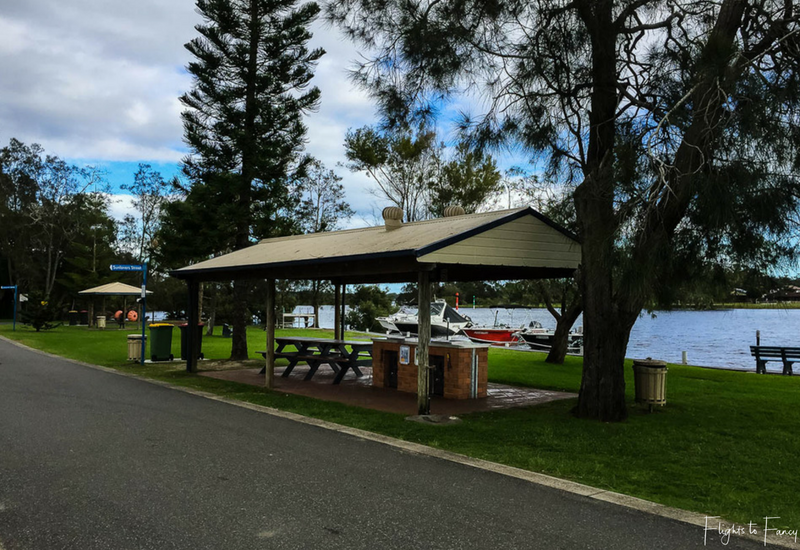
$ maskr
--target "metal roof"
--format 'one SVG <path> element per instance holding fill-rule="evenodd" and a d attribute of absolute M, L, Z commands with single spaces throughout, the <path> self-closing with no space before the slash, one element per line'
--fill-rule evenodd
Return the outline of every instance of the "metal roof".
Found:
<path fill-rule="evenodd" d="M 84 295 L 127 296 L 141 296 L 141 288 L 119 282 L 114 282 L 81 291 L 78 294 Z M 147 291 L 148 294 L 152 294 L 152 291 Z"/>
<path fill-rule="evenodd" d="M 522 278 L 544 276 L 570 276 L 580 260 L 580 246 L 575 236 L 531 208 L 516 209 L 448 217 L 404 224 L 395 228 L 383 226 L 266 239 L 252 246 L 173 271 L 171 275 L 179 278 L 202 280 L 227 280 L 245 278 L 328 279 L 346 282 L 401 282 L 416 280 L 416 273 L 422 269 L 434 271 L 433 280 L 485 280 Z M 527 228 L 533 228 L 537 236 L 532 239 Z M 495 252 L 503 248 L 508 252 L 501 257 Z"/>

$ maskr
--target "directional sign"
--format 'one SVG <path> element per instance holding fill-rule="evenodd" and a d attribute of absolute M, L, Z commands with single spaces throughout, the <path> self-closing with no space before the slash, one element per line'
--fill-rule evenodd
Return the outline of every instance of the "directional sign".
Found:
<path fill-rule="evenodd" d="M 0 290 L 14 290 L 18 287 L 14 286 L 0 286 Z"/>
<path fill-rule="evenodd" d="M 119 271 L 136 272 L 143 271 L 143 266 L 138 264 L 113 264 L 109 267 L 111 271 Z"/>

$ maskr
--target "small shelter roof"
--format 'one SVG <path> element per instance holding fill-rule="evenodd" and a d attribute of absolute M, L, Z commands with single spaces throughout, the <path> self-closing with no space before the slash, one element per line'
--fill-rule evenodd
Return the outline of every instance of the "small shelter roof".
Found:
<path fill-rule="evenodd" d="M 120 296 L 141 296 L 141 288 L 119 282 L 113 282 L 107 284 L 84 290 L 77 294 L 86 295 Z M 152 291 L 147 291 L 148 294 L 152 294 Z"/>
<path fill-rule="evenodd" d="M 508 210 L 447 217 L 392 226 L 388 224 L 374 227 L 266 239 L 252 246 L 173 271 L 171 275 L 182 279 L 203 280 L 230 280 L 238 278 L 328 279 L 344 283 L 399 282 L 415 281 L 420 270 L 430 270 L 432 280 L 456 281 L 562 277 L 571 276 L 580 262 L 581 250 L 577 237 L 530 207 Z"/>

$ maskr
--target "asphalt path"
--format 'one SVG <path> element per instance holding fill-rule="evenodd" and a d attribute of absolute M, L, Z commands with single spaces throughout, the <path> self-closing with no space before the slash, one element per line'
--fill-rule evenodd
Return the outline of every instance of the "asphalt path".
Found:
<path fill-rule="evenodd" d="M 238 407 L 39 354 L 0 340 L 0 550 L 53 549 L 347 549 L 665 549 L 704 548 L 704 529 L 478 469 L 404 451 L 375 442 Z M 760 544 L 733 538 L 726 548 L 764 548 Z M 706 547 L 723 548 L 717 536 L 710 532 Z"/>

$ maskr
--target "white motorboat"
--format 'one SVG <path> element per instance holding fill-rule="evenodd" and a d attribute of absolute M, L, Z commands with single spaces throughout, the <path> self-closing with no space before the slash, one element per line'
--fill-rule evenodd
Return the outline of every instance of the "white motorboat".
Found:
<path fill-rule="evenodd" d="M 444 299 L 438 299 L 430 304 L 431 326 L 431 333 L 432 337 L 451 336 L 472 325 L 470 318 L 463 316 L 456 310 L 448 305 Z M 379 317 L 375 319 L 389 332 L 398 332 L 402 334 L 418 334 L 418 317 L 416 311 L 405 308 L 401 308 L 398 312 L 387 317 Z"/>

